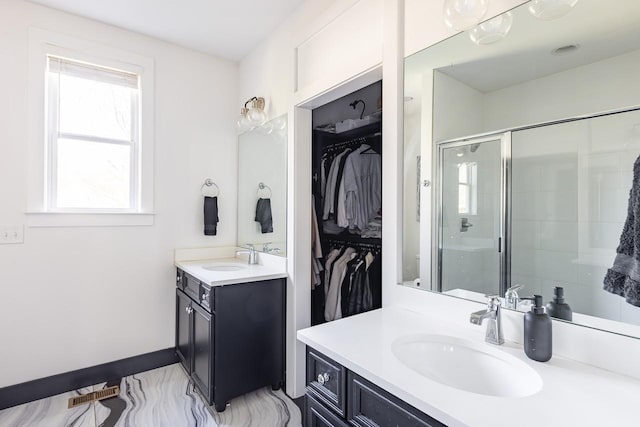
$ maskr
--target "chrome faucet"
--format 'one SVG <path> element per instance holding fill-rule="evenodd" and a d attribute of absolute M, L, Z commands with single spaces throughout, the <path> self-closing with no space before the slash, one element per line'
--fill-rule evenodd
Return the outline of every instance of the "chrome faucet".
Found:
<path fill-rule="evenodd" d="M 517 310 L 520 303 L 520 299 L 517 291 L 518 291 L 525 287 L 522 285 L 514 285 L 508 289 L 505 293 L 505 308 Z"/>
<path fill-rule="evenodd" d="M 504 342 L 501 319 L 501 315 L 500 298 L 497 296 L 489 296 L 488 305 L 486 309 L 475 312 L 470 315 L 470 323 L 477 325 L 481 325 L 484 319 L 488 319 L 485 340 L 486 342 L 497 345 L 502 345 Z"/>
<path fill-rule="evenodd" d="M 282 249 L 278 248 L 270 248 L 271 242 L 267 242 L 263 244 L 263 252 L 268 254 L 271 253 L 280 253 Z"/>
<path fill-rule="evenodd" d="M 257 253 L 256 249 L 255 249 L 254 245 L 250 244 L 248 244 L 248 250 L 244 250 L 236 251 L 236 256 L 242 254 L 248 254 L 248 263 L 249 265 L 253 265 L 258 264 Z"/>

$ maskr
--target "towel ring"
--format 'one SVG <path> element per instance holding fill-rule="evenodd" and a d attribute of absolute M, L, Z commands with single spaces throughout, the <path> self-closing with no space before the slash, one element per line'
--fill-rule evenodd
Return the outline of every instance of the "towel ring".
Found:
<path fill-rule="evenodd" d="M 219 195 L 220 191 L 218 186 L 214 181 L 210 179 L 206 179 L 204 183 L 202 184 L 201 188 L 201 192 L 203 196 L 213 197 L 217 197 Z M 215 187 L 215 194 L 211 195 L 207 195 L 205 191 L 205 186 L 208 187 Z"/>
<path fill-rule="evenodd" d="M 270 187 L 262 182 L 261 181 L 258 185 L 257 195 L 260 197 L 260 191 L 263 190 L 267 189 L 268 191 L 268 198 L 271 198 L 272 194 L 272 191 Z"/>

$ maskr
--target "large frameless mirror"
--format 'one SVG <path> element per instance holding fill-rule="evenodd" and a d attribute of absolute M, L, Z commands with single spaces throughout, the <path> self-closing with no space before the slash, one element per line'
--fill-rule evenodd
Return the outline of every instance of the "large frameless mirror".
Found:
<path fill-rule="evenodd" d="M 500 295 L 508 308 L 527 310 L 512 296 L 542 295 L 545 303 L 552 300 L 557 287 L 563 288 L 565 301 L 571 306 L 575 323 L 640 337 L 640 280 L 633 266 L 640 265 L 640 254 L 623 242 L 636 238 L 631 231 L 635 223 L 634 202 L 640 207 L 640 188 L 634 188 L 634 164 L 640 153 L 640 1 L 579 0 L 565 15 L 544 21 L 529 2 L 472 31 L 464 32 L 405 59 L 405 115 L 403 221 L 403 285 L 484 302 L 487 295 Z M 499 23 L 509 21 L 510 29 Z"/>
<path fill-rule="evenodd" d="M 258 251 L 286 257 L 287 199 L 287 119 L 284 115 L 240 135 L 238 145 L 238 235 L 238 246 L 245 247 L 254 246 Z"/>

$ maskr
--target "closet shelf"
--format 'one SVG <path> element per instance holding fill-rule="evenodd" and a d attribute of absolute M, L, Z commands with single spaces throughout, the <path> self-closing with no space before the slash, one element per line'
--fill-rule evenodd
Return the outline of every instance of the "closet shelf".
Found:
<path fill-rule="evenodd" d="M 319 133 L 325 136 L 331 137 L 335 141 L 339 141 L 346 140 L 354 138 L 371 133 L 381 130 L 382 122 L 376 122 L 371 124 L 370 124 L 344 132 L 338 134 L 321 129 L 316 128 L 314 131 Z"/>

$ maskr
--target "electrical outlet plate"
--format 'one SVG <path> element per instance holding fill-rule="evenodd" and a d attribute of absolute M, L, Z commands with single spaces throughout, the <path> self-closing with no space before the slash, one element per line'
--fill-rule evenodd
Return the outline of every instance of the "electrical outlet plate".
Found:
<path fill-rule="evenodd" d="M 19 244 L 24 242 L 23 226 L 22 225 L 18 226 L 0 226 L 0 244 Z"/>

